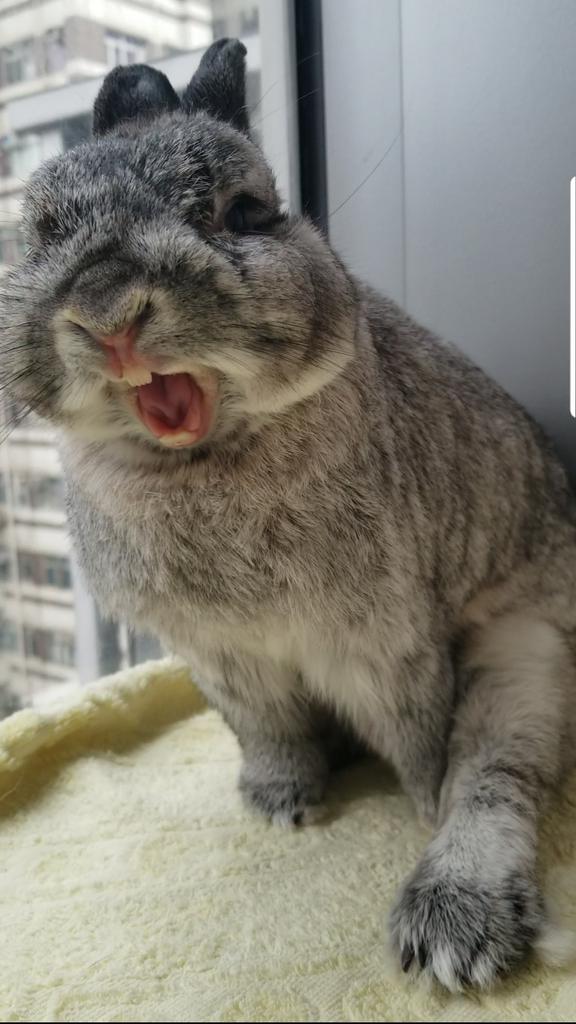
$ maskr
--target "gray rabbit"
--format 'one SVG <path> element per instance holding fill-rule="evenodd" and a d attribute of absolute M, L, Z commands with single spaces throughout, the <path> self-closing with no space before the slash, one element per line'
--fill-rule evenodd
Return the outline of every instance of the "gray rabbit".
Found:
<path fill-rule="evenodd" d="M 181 100 L 161 73 L 141 64 L 109 73 L 94 107 L 94 140 L 44 164 L 29 182 L 25 207 L 27 254 L 3 282 L 0 310 L 3 385 L 20 401 L 59 427 L 73 543 L 104 611 L 156 632 L 168 647 L 189 660 L 195 679 L 237 735 L 244 755 L 239 786 L 246 802 L 275 823 L 300 825 L 315 818 L 334 765 L 357 744 L 390 760 L 419 814 L 436 828 L 435 835 L 391 912 L 392 941 L 405 971 L 426 971 L 450 989 L 487 985 L 517 964 L 547 927 L 536 871 L 538 818 L 547 796 L 573 763 L 576 740 L 576 507 L 563 470 L 538 427 L 507 394 L 464 357 L 351 275 L 310 222 L 283 212 L 271 171 L 250 133 L 245 105 L 244 46 L 224 38 L 210 47 Z"/>

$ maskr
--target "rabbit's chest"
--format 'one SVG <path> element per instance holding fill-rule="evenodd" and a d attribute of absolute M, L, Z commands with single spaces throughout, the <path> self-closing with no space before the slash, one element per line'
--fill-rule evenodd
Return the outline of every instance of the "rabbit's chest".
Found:
<path fill-rule="evenodd" d="M 210 615 L 250 617 L 262 606 L 282 609 L 289 593 L 309 591 L 310 573 L 314 574 L 313 546 L 303 535 L 302 523 L 292 510 L 276 502 L 268 504 L 254 496 L 246 500 L 225 501 L 201 495 L 171 502 L 170 507 L 151 504 L 124 509 L 122 515 L 111 514 L 104 508 L 85 507 L 75 517 L 74 531 L 83 564 L 101 601 L 116 615 L 128 608 L 135 617 L 154 626 L 155 620 L 182 614 L 190 619 Z"/>
<path fill-rule="evenodd" d="M 364 621 L 389 602 L 401 607 L 400 592 L 407 574 L 394 572 L 393 553 L 397 548 L 381 508 L 376 508 L 370 490 L 357 486 L 353 499 L 339 492 L 339 481 L 322 482 L 298 491 L 283 489 L 282 480 L 260 482 L 254 473 L 248 486 L 223 487 L 220 483 L 158 497 L 141 488 L 135 501 L 135 487 L 117 485 L 115 490 L 72 488 L 71 521 L 79 557 L 101 604 L 112 614 L 153 630 L 175 643 L 178 636 L 239 627 L 244 633 L 248 623 L 313 619 L 321 627 L 341 629 Z"/>

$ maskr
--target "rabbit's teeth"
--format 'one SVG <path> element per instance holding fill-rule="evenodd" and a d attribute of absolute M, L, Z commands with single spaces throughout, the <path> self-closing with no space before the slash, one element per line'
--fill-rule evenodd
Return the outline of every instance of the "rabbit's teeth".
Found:
<path fill-rule="evenodd" d="M 144 367 L 136 366 L 124 369 L 124 379 L 131 387 L 139 387 L 151 383 L 152 379 L 152 375 L 150 371 Z"/>
<path fill-rule="evenodd" d="M 168 447 L 177 447 L 191 445 L 196 439 L 195 435 L 189 431 L 184 431 L 174 434 L 165 435 L 160 438 L 161 443 Z"/>

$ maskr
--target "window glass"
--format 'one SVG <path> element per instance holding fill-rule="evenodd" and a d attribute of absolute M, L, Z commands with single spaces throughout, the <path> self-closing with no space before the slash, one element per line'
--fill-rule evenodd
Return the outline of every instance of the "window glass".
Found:
<path fill-rule="evenodd" d="M 247 48 L 247 99 L 256 137 L 261 141 L 275 169 L 282 196 L 296 202 L 297 156 L 294 140 L 293 72 L 290 39 L 290 4 L 285 0 L 269 0 L 259 4 L 241 0 L 195 0 L 186 4 L 155 0 L 140 4 L 119 0 L 113 5 L 89 5 L 81 9 L 75 0 L 38 0 L 33 4 L 3 0 L 0 12 L 0 273 L 22 257 L 21 206 L 25 180 L 45 160 L 90 138 L 92 104 L 103 76 L 114 65 L 149 61 L 167 74 L 177 91 L 182 92 L 209 42 L 223 36 L 241 37 Z M 55 440 L 48 426 L 33 414 L 26 416 L 8 396 L 0 397 L 0 697 L 0 716 L 71 683 L 90 681 L 104 674 L 162 653 L 154 637 L 132 634 L 124 624 L 103 619 L 88 592 L 70 546 L 66 527 L 64 487 Z"/>
<path fill-rule="evenodd" d="M 107 64 L 111 67 L 120 64 L 131 64 L 145 61 L 147 57 L 147 47 L 145 41 L 122 35 L 117 33 L 107 32 L 105 37 L 106 57 Z"/>
<path fill-rule="evenodd" d="M 34 79 L 36 72 L 34 39 L 16 40 L 12 45 L 2 48 L 2 61 L 3 79 L 8 85 Z"/>
<path fill-rule="evenodd" d="M 0 583 L 10 581 L 12 574 L 11 555 L 9 549 L 3 545 L 0 549 Z"/>
<path fill-rule="evenodd" d="M 14 142 L 11 151 L 10 174 L 17 178 L 24 179 L 38 167 L 40 163 L 62 151 L 62 137 L 60 129 L 49 128 L 36 131 L 22 132 Z"/>

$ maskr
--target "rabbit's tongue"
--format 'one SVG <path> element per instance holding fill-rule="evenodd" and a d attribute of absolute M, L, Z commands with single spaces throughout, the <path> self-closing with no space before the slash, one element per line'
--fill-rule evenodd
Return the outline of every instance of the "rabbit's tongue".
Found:
<path fill-rule="evenodd" d="M 208 412 L 204 395 L 202 390 L 191 376 L 185 373 L 178 373 L 170 375 L 161 375 L 153 373 L 151 382 L 137 388 L 137 409 L 140 419 L 156 438 L 168 445 L 177 447 L 195 443 L 203 437 L 208 428 Z"/>

